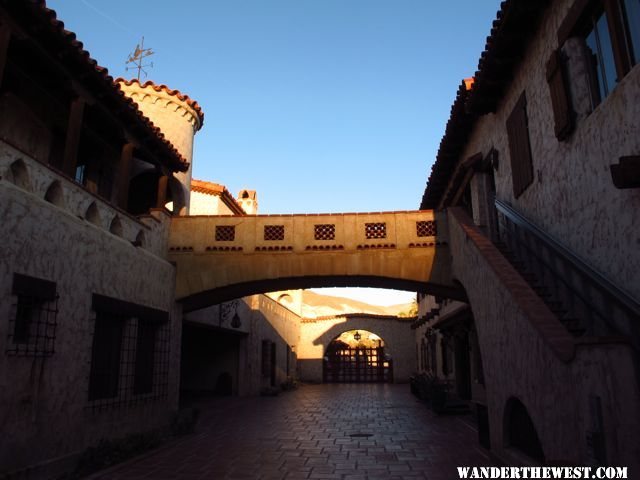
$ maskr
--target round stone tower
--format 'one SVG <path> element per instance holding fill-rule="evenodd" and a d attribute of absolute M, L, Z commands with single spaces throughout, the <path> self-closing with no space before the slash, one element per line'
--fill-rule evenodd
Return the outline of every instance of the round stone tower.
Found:
<path fill-rule="evenodd" d="M 182 185 L 185 208 L 178 214 L 186 216 L 189 212 L 189 203 L 193 153 L 193 142 L 195 134 L 203 126 L 204 114 L 197 102 L 177 90 L 173 90 L 164 85 L 158 85 L 151 81 L 141 83 L 137 80 L 127 80 L 120 78 L 116 80 L 124 94 L 133 100 L 144 115 L 148 117 L 163 133 L 168 141 L 177 149 L 190 165 L 187 172 L 179 172 L 175 175 Z"/>

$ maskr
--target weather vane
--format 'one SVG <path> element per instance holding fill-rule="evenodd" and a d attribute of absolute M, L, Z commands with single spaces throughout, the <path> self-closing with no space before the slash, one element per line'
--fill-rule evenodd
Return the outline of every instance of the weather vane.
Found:
<path fill-rule="evenodd" d="M 126 71 L 133 70 L 138 70 L 137 79 L 140 80 L 140 72 L 144 73 L 145 77 L 147 76 L 146 67 L 153 67 L 153 62 L 147 64 L 143 64 L 144 59 L 150 56 L 155 54 L 150 48 L 146 49 L 144 47 L 144 37 L 142 37 L 141 43 L 137 45 L 133 53 L 129 55 L 128 59 L 126 64 L 132 64 L 134 66 L 126 67 Z"/>

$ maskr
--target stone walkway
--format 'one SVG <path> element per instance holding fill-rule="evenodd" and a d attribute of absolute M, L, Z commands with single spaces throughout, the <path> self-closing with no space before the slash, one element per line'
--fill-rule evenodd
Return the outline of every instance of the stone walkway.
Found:
<path fill-rule="evenodd" d="M 102 479 L 265 479 L 339 479 L 346 480 L 427 478 L 431 480 L 449 480 L 458 478 L 455 466 L 478 466 L 491 464 L 486 452 L 478 444 L 476 431 L 460 417 L 436 415 L 409 393 L 409 385 L 311 385 L 273 397 L 212 399 L 199 404 L 201 416 L 195 433 L 172 445 L 123 466 L 92 477 Z"/>

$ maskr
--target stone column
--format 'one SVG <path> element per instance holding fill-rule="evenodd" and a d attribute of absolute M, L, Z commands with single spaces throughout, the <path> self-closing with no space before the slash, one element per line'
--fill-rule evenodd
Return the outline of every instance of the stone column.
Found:
<path fill-rule="evenodd" d="M 71 102 L 67 130 L 63 161 L 63 171 L 68 175 L 73 178 L 75 177 L 75 171 L 77 164 L 77 157 L 80 140 L 85 102 L 82 98 L 77 97 Z"/>

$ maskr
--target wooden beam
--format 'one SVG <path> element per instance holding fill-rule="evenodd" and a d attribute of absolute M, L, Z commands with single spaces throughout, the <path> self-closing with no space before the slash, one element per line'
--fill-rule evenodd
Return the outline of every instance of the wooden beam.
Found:
<path fill-rule="evenodd" d="M 77 157 L 81 134 L 85 102 L 83 98 L 77 97 L 71 102 L 63 160 L 63 171 L 72 178 L 75 176 L 75 171 L 77 164 Z"/>
<path fill-rule="evenodd" d="M 121 208 L 126 211 L 128 203 L 129 181 L 132 160 L 133 156 L 134 146 L 132 143 L 125 143 L 122 148 L 118 169 L 116 185 L 116 190 L 114 194 L 117 204 Z"/>

